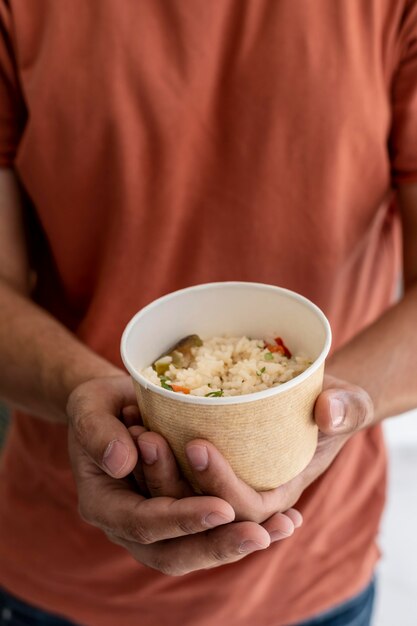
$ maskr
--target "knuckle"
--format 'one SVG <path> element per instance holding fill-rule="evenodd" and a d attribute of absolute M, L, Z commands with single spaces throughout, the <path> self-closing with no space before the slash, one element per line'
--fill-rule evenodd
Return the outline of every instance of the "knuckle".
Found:
<path fill-rule="evenodd" d="M 87 411 L 82 411 L 77 411 L 75 418 L 73 421 L 73 426 L 76 438 L 79 442 L 84 447 L 85 442 L 91 441 L 95 428 L 91 413 Z"/>
<path fill-rule="evenodd" d="M 75 414 L 76 414 L 77 408 L 79 402 L 78 395 L 78 389 L 72 391 L 68 398 L 66 406 L 66 412 L 68 416 L 71 420 L 73 419 Z"/>
<path fill-rule="evenodd" d="M 179 564 L 171 560 L 169 560 L 165 557 L 155 557 L 152 561 L 151 566 L 163 574 L 167 576 L 176 577 L 184 575 L 187 572 L 179 566 Z"/>
<path fill-rule="evenodd" d="M 372 402 L 368 396 L 362 393 L 360 395 L 359 392 L 356 396 L 355 408 L 354 413 L 354 424 L 353 424 L 356 429 L 359 429 L 365 426 L 370 422 L 373 411 Z"/>
<path fill-rule="evenodd" d="M 201 524 L 197 524 L 195 521 L 178 518 L 175 522 L 176 528 L 180 530 L 185 535 L 195 534 L 201 531 Z"/>
<path fill-rule="evenodd" d="M 82 520 L 90 525 L 100 528 L 105 531 L 109 530 L 108 529 L 107 521 L 104 515 L 100 514 L 92 505 L 87 499 L 83 499 L 79 501 L 78 507 L 78 511 L 80 516 Z"/>
<path fill-rule="evenodd" d="M 185 535 L 192 535 L 207 529 L 204 525 L 202 518 L 195 512 L 187 513 L 179 511 L 177 507 L 178 501 L 173 499 L 170 504 L 170 510 L 169 508 L 171 522 L 172 526 L 171 527 L 175 532 L 179 531 Z"/>
<path fill-rule="evenodd" d="M 228 562 L 231 560 L 231 556 L 229 551 L 228 551 L 224 548 L 220 546 L 212 546 L 210 552 L 210 556 L 212 560 L 219 564 L 223 564 Z"/>
<path fill-rule="evenodd" d="M 80 500 L 78 506 L 78 511 L 79 515 L 83 521 L 89 524 L 93 524 L 93 517 L 91 509 L 92 508 L 88 506 L 85 501 Z"/>
<path fill-rule="evenodd" d="M 146 478 L 146 483 L 148 488 L 151 493 L 162 493 L 164 492 L 163 487 L 163 483 L 159 477 L 152 476 L 151 478 L 147 473 Z"/>
<path fill-rule="evenodd" d="M 126 548 L 126 542 L 120 537 L 109 531 L 108 530 L 105 534 L 108 540 L 114 544 L 122 547 Z"/>
<path fill-rule="evenodd" d="M 154 543 L 156 540 L 155 536 L 149 528 L 143 525 L 143 523 L 139 520 L 135 520 L 128 525 L 127 532 L 128 534 L 133 540 L 142 545 L 148 545 Z"/>

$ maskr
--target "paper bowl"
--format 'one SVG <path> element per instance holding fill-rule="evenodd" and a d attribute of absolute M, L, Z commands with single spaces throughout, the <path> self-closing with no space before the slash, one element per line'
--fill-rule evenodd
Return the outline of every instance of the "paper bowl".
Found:
<path fill-rule="evenodd" d="M 331 335 L 330 325 L 319 308 L 301 295 L 279 287 L 264 284 L 240 282 L 225 282 L 204 284 L 177 291 L 156 300 L 137 313 L 128 324 L 123 334 L 121 345 L 122 359 L 133 380 L 144 425 L 149 429 L 163 435 L 169 443 L 184 474 L 193 485 L 192 474 L 185 455 L 185 444 L 196 438 L 206 439 L 214 444 L 227 459 L 238 476 L 258 491 L 274 488 L 290 480 L 303 470 L 313 457 L 317 443 L 318 430 L 313 419 L 314 404 L 322 386 L 325 359 L 330 349 Z M 140 372 L 182 338 L 195 333 L 203 339 L 221 335 L 246 336 L 257 338 L 281 336 L 293 354 L 302 354 L 312 359 L 313 363 L 306 371 L 282 385 L 259 392 L 239 396 L 210 398 L 187 395 L 166 390 L 147 380 Z"/>

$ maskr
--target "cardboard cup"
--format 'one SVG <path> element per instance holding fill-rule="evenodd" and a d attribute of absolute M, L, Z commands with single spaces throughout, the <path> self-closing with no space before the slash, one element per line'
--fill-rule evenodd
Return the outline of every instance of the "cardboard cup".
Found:
<path fill-rule="evenodd" d="M 319 308 L 303 296 L 285 289 L 265 284 L 238 282 L 224 282 L 200 285 L 177 291 L 158 299 L 138 312 L 128 324 L 123 334 L 121 346 L 122 359 L 134 382 L 140 411 L 146 427 L 164 436 L 169 443 L 185 476 L 193 484 L 192 474 L 184 451 L 186 443 L 196 438 L 202 438 L 212 442 L 227 459 L 238 476 L 258 491 L 274 488 L 292 479 L 308 465 L 316 450 L 318 430 L 313 418 L 314 403 L 322 388 L 325 359 L 330 349 L 331 339 L 330 325 Z M 179 339 L 194 333 L 205 339 L 215 336 L 229 335 L 262 338 L 281 336 L 293 354 L 302 354 L 314 361 L 308 369 L 290 381 L 263 391 L 239 396 L 208 398 L 182 394 L 163 389 L 146 379 L 141 372 L 162 354 L 167 353 Z"/>

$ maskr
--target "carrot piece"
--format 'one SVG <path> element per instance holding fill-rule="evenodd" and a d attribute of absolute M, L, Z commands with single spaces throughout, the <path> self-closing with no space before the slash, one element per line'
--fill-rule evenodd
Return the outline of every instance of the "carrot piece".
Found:
<path fill-rule="evenodd" d="M 285 350 L 283 346 L 279 345 L 268 344 L 265 346 L 270 352 L 275 353 L 280 353 L 283 355 L 285 354 Z"/>
<path fill-rule="evenodd" d="M 172 390 L 175 392 L 181 392 L 185 394 L 190 394 L 190 389 L 183 386 L 172 384 L 171 383 Z"/>

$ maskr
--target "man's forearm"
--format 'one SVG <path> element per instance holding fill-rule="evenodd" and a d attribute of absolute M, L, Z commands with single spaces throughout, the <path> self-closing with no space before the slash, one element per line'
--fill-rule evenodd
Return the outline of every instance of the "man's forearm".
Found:
<path fill-rule="evenodd" d="M 9 402 L 42 417 L 56 421 L 65 421 L 65 407 L 68 396 L 77 385 L 93 377 L 119 374 L 120 370 L 87 348 L 57 321 L 40 308 L 18 293 L 5 282 L 0 280 L 0 396 Z M 417 404 L 417 285 L 408 291 L 401 301 L 337 352 L 328 360 L 327 373 L 363 387 L 370 395 L 374 403 L 377 420 L 414 408 Z"/>
<path fill-rule="evenodd" d="M 90 350 L 56 320 L 39 307 L 19 293 L 5 281 L 0 279 L 0 396 L 8 402 L 43 418 L 55 421 L 66 421 L 65 409 L 68 396 L 77 385 L 94 377 L 118 374 L 120 370 Z"/>
<path fill-rule="evenodd" d="M 326 370 L 328 374 L 354 383 L 364 388 L 374 401 L 376 421 L 417 407 L 417 284 L 408 289 L 403 299 L 371 325 L 333 355 L 328 361 Z"/>

